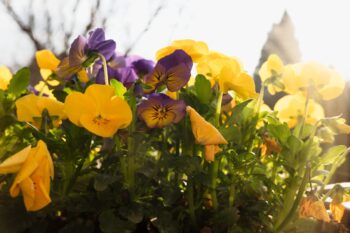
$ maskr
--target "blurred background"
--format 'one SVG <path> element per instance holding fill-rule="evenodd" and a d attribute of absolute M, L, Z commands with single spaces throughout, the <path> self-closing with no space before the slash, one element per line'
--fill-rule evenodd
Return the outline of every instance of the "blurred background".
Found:
<path fill-rule="evenodd" d="M 277 53 L 285 63 L 314 60 L 333 67 L 341 73 L 344 79 L 350 80 L 350 18 L 348 0 L 243 0 L 120 0 L 0 0 L 0 65 L 6 65 L 13 71 L 23 66 L 30 66 L 34 75 L 37 71 L 34 59 L 34 51 L 42 49 L 50 49 L 59 57 L 63 57 L 69 48 L 71 42 L 80 34 L 84 34 L 97 27 L 104 27 L 108 38 L 114 39 L 117 44 L 117 50 L 122 54 L 136 54 L 149 59 L 154 59 L 156 51 L 177 39 L 191 39 L 205 41 L 210 49 L 241 58 L 246 70 L 256 79 L 259 87 L 259 78 L 255 73 L 270 53 Z M 350 117 L 349 96 L 349 85 L 347 84 L 343 95 L 334 100 L 323 103 L 327 116 L 343 114 L 349 124 Z M 336 176 L 336 181 L 350 181 L 349 159 Z M 336 144 L 350 144 L 350 139 L 347 135 L 336 139 Z M 267 103 L 273 105 L 275 98 L 268 95 Z"/>

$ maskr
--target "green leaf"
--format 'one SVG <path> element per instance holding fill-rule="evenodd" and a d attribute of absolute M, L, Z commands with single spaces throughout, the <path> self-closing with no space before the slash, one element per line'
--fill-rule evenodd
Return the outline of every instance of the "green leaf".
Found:
<path fill-rule="evenodd" d="M 115 95 L 124 99 L 124 94 L 125 94 L 127 90 L 125 86 L 120 82 L 118 80 L 112 79 L 111 81 L 110 79 L 110 85 L 114 88 L 115 92 Z"/>
<path fill-rule="evenodd" d="M 286 145 L 288 139 L 290 135 L 290 131 L 287 125 L 288 124 L 280 124 L 278 125 L 270 124 L 266 126 L 271 135 L 280 141 L 282 145 Z"/>
<path fill-rule="evenodd" d="M 94 180 L 94 188 L 95 190 L 100 192 L 105 190 L 109 185 L 116 181 L 116 177 L 114 176 L 102 174 L 97 174 Z"/>
<path fill-rule="evenodd" d="M 345 152 L 346 148 L 346 146 L 342 145 L 337 145 L 339 146 L 335 146 L 331 147 L 325 154 L 324 153 L 320 160 L 321 164 L 325 165 L 333 163 L 339 156 Z"/>
<path fill-rule="evenodd" d="M 29 68 L 22 68 L 14 75 L 9 84 L 8 88 L 8 92 L 12 94 L 17 97 L 18 96 L 25 92 L 29 84 L 30 76 L 30 72 Z"/>
<path fill-rule="evenodd" d="M 289 136 L 287 141 L 288 145 L 287 145 L 288 147 L 294 155 L 302 149 L 303 142 L 298 138 L 293 135 L 292 135 L 290 136 Z"/>
<path fill-rule="evenodd" d="M 195 87 L 196 95 L 200 101 L 200 102 L 205 104 L 209 103 L 210 100 L 212 96 L 212 93 L 210 81 L 205 78 L 205 76 L 201 75 L 197 75 L 195 79 Z"/>

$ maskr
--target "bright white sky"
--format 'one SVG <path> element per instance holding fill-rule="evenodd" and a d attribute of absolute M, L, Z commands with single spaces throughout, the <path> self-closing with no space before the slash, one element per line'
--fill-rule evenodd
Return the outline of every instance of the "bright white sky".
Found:
<path fill-rule="evenodd" d="M 295 35 L 298 39 L 303 61 L 316 60 L 328 65 L 332 65 L 346 78 L 350 80 L 350 0 L 344 0 L 214 0 L 169 0 L 151 28 L 137 44 L 133 52 L 147 58 L 154 58 L 154 54 L 160 48 L 169 44 L 172 40 L 188 38 L 205 41 L 211 49 L 220 51 L 240 58 L 243 62 L 247 71 L 253 73 L 259 59 L 261 49 L 273 24 L 279 22 L 286 9 L 295 25 Z M 108 36 L 116 40 L 119 51 L 123 51 L 135 38 L 143 28 L 158 3 L 154 0 L 154 4 L 144 0 L 134 1 L 123 0 L 125 8 L 118 6 L 119 10 L 109 24 Z M 0 6 L 0 29 L 2 33 L 0 40 L 0 64 L 13 65 L 25 65 L 33 56 L 30 45 L 26 39 L 18 36 L 16 25 L 11 23 Z"/>

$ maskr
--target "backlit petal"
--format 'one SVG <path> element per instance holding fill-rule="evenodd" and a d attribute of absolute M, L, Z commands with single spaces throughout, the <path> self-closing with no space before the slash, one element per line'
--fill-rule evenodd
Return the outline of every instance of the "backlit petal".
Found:
<path fill-rule="evenodd" d="M 60 61 L 50 50 L 40 50 L 35 53 L 36 60 L 38 65 L 40 69 L 44 69 L 54 71 L 57 67 L 59 65 Z"/>
<path fill-rule="evenodd" d="M 80 119 L 82 115 L 87 115 L 96 116 L 97 112 L 97 107 L 95 101 L 90 97 L 79 92 L 73 92 L 66 97 L 64 105 L 64 110 L 66 114 L 70 121 L 79 126 L 81 126 Z"/>
<path fill-rule="evenodd" d="M 27 146 L 27 147 L 23 149 L 15 154 L 8 158 L 0 164 L 0 174 L 15 173 L 19 171 L 24 162 L 27 158 L 31 149 L 31 146 Z"/>

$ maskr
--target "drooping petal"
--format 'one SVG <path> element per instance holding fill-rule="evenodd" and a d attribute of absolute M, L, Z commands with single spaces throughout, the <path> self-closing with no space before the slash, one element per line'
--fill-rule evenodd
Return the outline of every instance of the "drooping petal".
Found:
<path fill-rule="evenodd" d="M 215 159 L 215 155 L 222 150 L 220 148 L 218 145 L 205 145 L 205 149 L 204 153 L 205 155 L 205 159 L 208 161 L 214 161 Z"/>
<path fill-rule="evenodd" d="M 81 64 L 75 65 L 77 66 L 72 66 L 69 62 L 69 57 L 65 57 L 60 63 L 56 70 L 56 72 L 57 76 L 63 79 L 67 79 L 72 77 L 75 73 L 79 72 L 82 68 Z"/>
<path fill-rule="evenodd" d="M 81 66 L 86 59 L 87 59 L 86 48 L 87 44 L 87 40 L 82 36 L 78 36 L 73 42 L 70 48 L 69 53 L 69 65 L 70 67 Z"/>
<path fill-rule="evenodd" d="M 221 134 L 212 124 L 208 122 L 201 116 L 191 107 L 187 106 L 186 110 L 189 116 L 191 123 L 192 131 L 197 143 L 203 145 L 212 145 L 223 144 L 227 144 L 226 140 Z"/>
<path fill-rule="evenodd" d="M 22 194 L 25 206 L 26 209 L 29 210 L 31 209 L 34 203 L 35 197 L 35 189 L 34 184 L 31 178 L 27 177 L 19 183 L 19 187 L 22 192 Z M 10 193 L 12 197 L 16 197 L 12 195 L 14 193 Z"/>
<path fill-rule="evenodd" d="M 29 153 L 31 149 L 31 146 L 27 146 L 27 147 L 8 158 L 0 164 L 0 174 L 15 173 L 19 171 L 24 162 L 28 157 Z"/>

